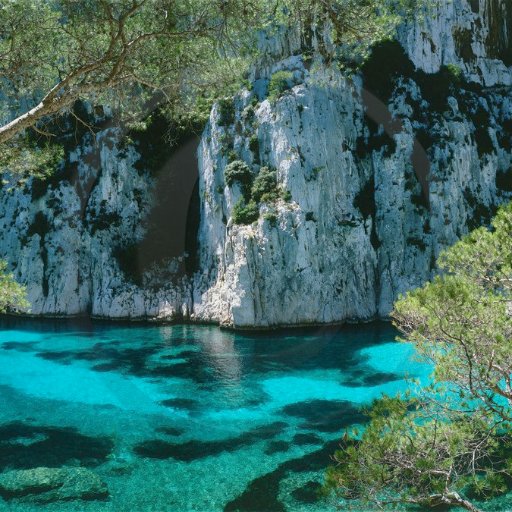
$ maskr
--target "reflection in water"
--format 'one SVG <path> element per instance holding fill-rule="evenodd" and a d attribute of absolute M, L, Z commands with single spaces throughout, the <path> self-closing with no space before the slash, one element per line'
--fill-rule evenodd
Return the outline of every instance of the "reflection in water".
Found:
<path fill-rule="evenodd" d="M 242 379 L 242 360 L 241 356 L 238 352 L 235 341 L 236 339 L 233 335 L 219 329 L 212 332 L 207 336 L 202 336 L 198 339 L 200 344 L 209 364 L 215 369 L 215 374 L 219 381 L 234 392 Z"/>

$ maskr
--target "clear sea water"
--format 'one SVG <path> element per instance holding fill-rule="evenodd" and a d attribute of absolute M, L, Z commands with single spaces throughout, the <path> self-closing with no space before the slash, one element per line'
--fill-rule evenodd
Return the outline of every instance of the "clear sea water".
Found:
<path fill-rule="evenodd" d="M 381 323 L 325 329 L 279 331 L 262 334 L 235 333 L 208 326 L 113 325 L 104 323 L 2 319 L 0 326 L 0 471 L 44 466 L 53 467 L 80 465 L 93 469 L 107 484 L 111 495 L 107 501 L 55 503 L 37 506 L 13 501 L 0 503 L 0 509 L 17 512 L 37 510 L 58 511 L 174 512 L 189 511 L 331 511 L 333 503 L 317 493 L 343 430 L 366 421 L 360 407 L 384 393 L 392 394 L 405 387 L 404 376 L 427 378 L 430 369 L 414 361 L 412 346 L 394 341 L 396 333 L 389 324 Z"/>

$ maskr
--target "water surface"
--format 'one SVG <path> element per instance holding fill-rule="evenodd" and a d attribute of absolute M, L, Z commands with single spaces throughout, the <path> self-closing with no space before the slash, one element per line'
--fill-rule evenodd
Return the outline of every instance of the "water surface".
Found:
<path fill-rule="evenodd" d="M 344 430 L 366 420 L 360 408 L 383 393 L 392 394 L 405 387 L 404 376 L 427 378 L 428 369 L 413 360 L 413 347 L 395 342 L 396 333 L 389 324 L 379 323 L 338 328 L 270 332 L 265 334 L 232 333 L 213 327 L 183 325 L 171 326 L 125 325 L 63 321 L 59 322 L 4 319 L 0 328 L 0 471 L 37 467 L 86 466 L 94 471 L 107 483 L 111 497 L 106 501 L 55 503 L 36 506 L 19 502 L 0 503 L 0 509 L 19 511 L 156 511 L 325 511 L 331 504 L 317 495 L 325 470 Z"/>

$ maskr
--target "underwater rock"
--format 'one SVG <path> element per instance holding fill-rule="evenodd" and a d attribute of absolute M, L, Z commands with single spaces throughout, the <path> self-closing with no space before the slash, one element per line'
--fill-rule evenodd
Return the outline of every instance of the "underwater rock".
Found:
<path fill-rule="evenodd" d="M 59 501 L 82 500 L 102 500 L 108 497 L 108 489 L 105 483 L 101 481 L 98 475 L 88 469 L 79 467 L 53 468 L 40 467 L 32 469 L 11 471 L 0 474 L 0 495 L 4 500 L 19 499 L 39 503 L 47 503 Z"/>

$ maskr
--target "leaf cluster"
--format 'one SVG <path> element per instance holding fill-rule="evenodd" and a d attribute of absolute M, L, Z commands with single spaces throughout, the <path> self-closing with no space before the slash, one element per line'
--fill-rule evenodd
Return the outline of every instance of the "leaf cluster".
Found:
<path fill-rule="evenodd" d="M 26 299 L 26 291 L 25 287 L 18 284 L 11 273 L 7 271 L 7 262 L 0 260 L 0 313 L 4 313 L 8 311 L 21 310 L 25 310 L 29 308 L 29 304 Z"/>
<path fill-rule="evenodd" d="M 346 500 L 362 504 L 365 510 L 373 508 L 394 507 L 398 504 L 414 504 L 430 508 L 441 506 L 459 506 L 468 510 L 476 510 L 466 496 L 488 497 L 506 491 L 506 482 L 510 477 L 507 461 L 510 457 L 511 441 L 510 435 L 499 435 L 497 428 L 490 427 L 486 418 L 478 415 L 469 418 L 463 415 L 446 416 L 442 410 L 437 410 L 430 405 L 408 397 L 385 397 L 374 404 L 370 414 L 371 422 L 360 436 L 346 437 L 341 448 L 334 457 L 337 464 L 329 469 L 327 476 L 327 485 L 335 490 Z"/>
<path fill-rule="evenodd" d="M 346 438 L 341 450 L 334 456 L 337 464 L 328 471 L 328 482 L 344 499 L 363 502 L 367 508 L 414 504 L 426 507 L 456 506 L 475 512 L 474 498 L 482 499 L 505 492 L 511 484 L 512 436 L 512 295 L 512 203 L 499 211 L 490 228 L 479 228 L 440 255 L 438 262 L 441 272 L 433 281 L 401 298 L 395 305 L 392 316 L 405 341 L 414 342 L 420 358 L 434 366 L 432 385 L 415 390 L 415 396 L 384 398 L 370 410 L 370 422 L 362 434 L 354 433 Z"/>

